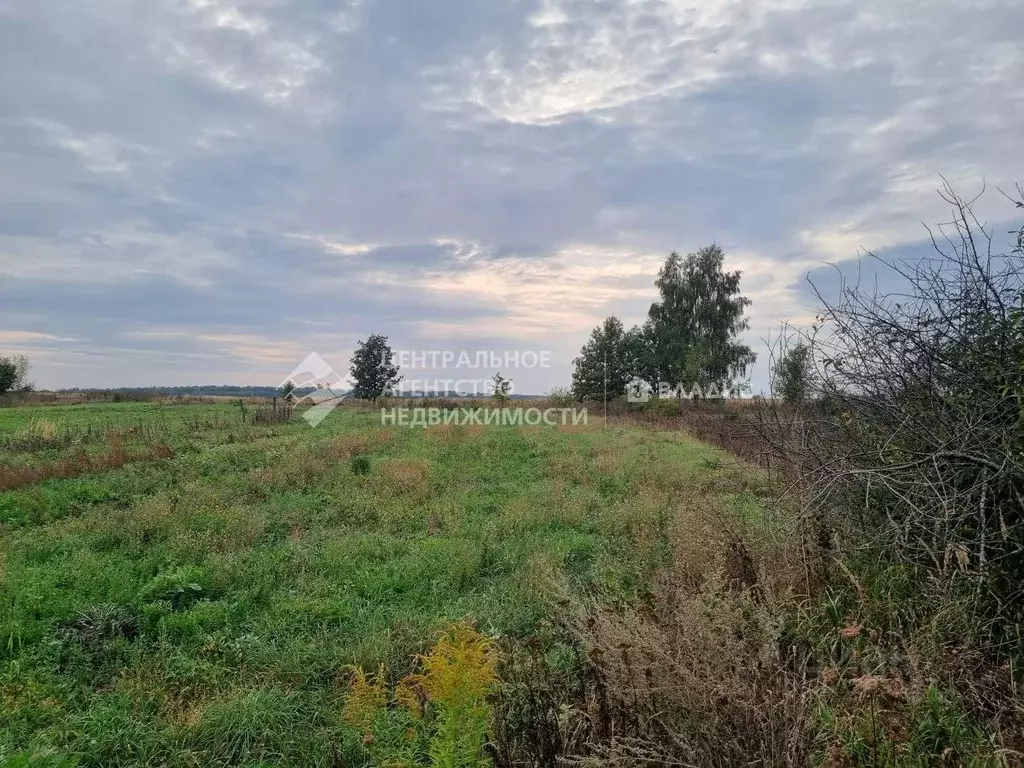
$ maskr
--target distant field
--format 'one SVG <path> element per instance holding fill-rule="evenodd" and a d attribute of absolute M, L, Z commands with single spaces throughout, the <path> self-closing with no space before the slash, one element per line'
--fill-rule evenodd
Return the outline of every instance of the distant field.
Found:
<path fill-rule="evenodd" d="M 432 757 L 442 726 L 407 722 L 393 747 L 383 743 L 401 708 L 387 708 L 391 688 L 427 663 L 415 659 L 449 631 L 467 654 L 475 642 L 487 652 L 477 662 L 540 643 L 541 653 L 572 667 L 572 648 L 556 627 L 565 617 L 638 602 L 690 538 L 705 536 L 680 509 L 713 507 L 722 525 L 762 525 L 755 473 L 726 465 L 724 454 L 675 432 L 597 426 L 569 428 L 488 427 L 382 428 L 375 414 L 338 410 L 316 430 L 300 420 L 266 427 L 242 423 L 237 405 L 101 404 L 0 410 L 0 474 L 96 457 L 80 476 L 51 479 L 0 493 L 0 584 L 2 652 L 0 758 L 25 764 L 140 765 L 358 765 L 398 760 L 457 765 Z M 495 682 L 482 684 L 492 695 L 464 711 L 486 723 Z M 142 457 L 104 470 L 111 453 Z M 384 713 L 360 715 L 363 698 Z"/>

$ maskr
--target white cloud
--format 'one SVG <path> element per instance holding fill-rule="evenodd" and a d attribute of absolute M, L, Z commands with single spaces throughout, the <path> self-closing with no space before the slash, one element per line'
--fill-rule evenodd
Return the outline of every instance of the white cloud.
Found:
<path fill-rule="evenodd" d="M 478 105 L 493 116 L 514 123 L 546 125 L 577 115 L 598 114 L 607 120 L 629 119 L 620 113 L 606 114 L 645 100 L 683 98 L 707 91 L 745 65 L 748 72 L 759 63 L 771 71 L 789 71 L 796 60 L 819 68 L 835 66 L 826 44 L 810 38 L 795 51 L 757 38 L 772 19 L 789 16 L 800 4 L 794 2 L 752 3 L 741 0 L 715 0 L 694 4 L 661 0 L 646 0 L 598 4 L 576 0 L 545 0 L 540 10 L 530 18 L 524 52 L 511 58 L 500 48 L 492 50 L 482 62 L 467 61 L 462 64 L 469 82 L 462 94 L 447 93 L 449 103 L 462 99 Z"/>
<path fill-rule="evenodd" d="M 46 333 L 27 331 L 0 331 L 0 344 L 9 345 L 27 344 L 32 345 L 38 343 L 63 342 L 74 342 L 75 339 L 53 335 Z"/>
<path fill-rule="evenodd" d="M 248 93 L 271 105 L 284 107 L 305 90 L 325 67 L 324 61 L 314 53 L 316 34 L 312 32 L 298 33 L 275 25 L 264 15 L 230 0 L 193 0 L 185 5 L 162 4 L 160 18 L 165 31 L 153 41 L 153 48 L 170 70 L 190 73 L 226 90 Z"/>
<path fill-rule="evenodd" d="M 429 275 L 416 281 L 415 288 L 420 295 L 440 304 L 479 305 L 501 310 L 499 315 L 467 323 L 439 322 L 427 317 L 414 322 L 422 336 L 440 335 L 448 338 L 475 337 L 486 334 L 524 341 L 535 341 L 549 337 L 555 329 L 575 339 L 594 325 L 594 318 L 628 301 L 650 295 L 652 288 L 631 282 L 636 279 L 652 281 L 665 255 L 597 245 L 581 244 L 564 246 L 546 258 L 520 259 L 479 258 L 491 250 L 477 244 L 463 244 L 464 252 L 476 254 L 478 258 L 466 258 L 464 269 Z M 385 279 L 395 287 L 402 285 L 401 275 L 391 274 Z"/>
<path fill-rule="evenodd" d="M 286 233 L 285 237 L 302 242 L 307 242 L 328 253 L 335 254 L 347 257 L 364 256 L 380 248 L 380 244 L 376 243 L 356 242 L 348 240 L 343 236 L 331 236 L 295 233 Z"/>

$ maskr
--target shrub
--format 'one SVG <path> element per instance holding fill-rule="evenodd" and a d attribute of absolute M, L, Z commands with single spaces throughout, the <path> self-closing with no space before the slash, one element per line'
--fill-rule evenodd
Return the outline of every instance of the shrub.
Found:
<path fill-rule="evenodd" d="M 81 643 L 86 649 L 96 652 L 100 651 L 105 645 L 119 639 L 134 640 L 138 635 L 140 630 L 138 616 L 126 606 L 104 604 L 82 613 L 73 620 L 58 627 L 58 635 Z"/>
<path fill-rule="evenodd" d="M 815 383 L 815 377 L 811 355 L 811 347 L 805 343 L 799 342 L 792 347 L 784 351 L 781 357 L 773 366 L 773 391 L 784 401 L 790 403 L 797 403 L 802 402 L 813 395 Z"/>
<path fill-rule="evenodd" d="M 491 764 L 485 753 L 490 723 L 491 711 L 488 698 L 499 683 L 496 671 L 498 657 L 493 641 L 469 625 L 458 624 L 445 631 L 430 652 L 418 658 L 421 671 L 408 675 L 391 688 L 387 681 L 387 670 L 381 665 L 376 675 L 369 675 L 359 668 L 351 668 L 350 691 L 342 712 L 344 721 L 359 732 L 376 765 L 426 763 L 443 768 L 474 768 Z"/>
<path fill-rule="evenodd" d="M 658 418 L 669 418 L 679 416 L 681 408 L 679 400 L 668 398 L 652 398 L 643 405 L 643 410 Z"/>
<path fill-rule="evenodd" d="M 571 390 L 565 387 L 555 387 L 546 395 L 549 406 L 553 408 L 571 408 L 576 402 Z"/>
<path fill-rule="evenodd" d="M 358 475 L 368 475 L 371 471 L 372 463 L 368 455 L 358 454 L 351 457 L 349 461 L 350 468 L 353 474 Z"/>
<path fill-rule="evenodd" d="M 930 567 L 944 579 L 970 578 L 977 584 L 979 609 L 1010 635 L 1024 617 L 1024 593 L 1018 586 L 1024 563 L 1024 367 L 1024 225 L 1016 245 L 1000 255 L 970 206 L 947 185 L 942 196 L 953 208 L 954 218 L 947 247 L 935 239 L 935 256 L 918 262 L 879 262 L 902 286 L 890 294 L 880 294 L 874 286 L 846 285 L 834 299 L 821 296 L 821 324 L 815 329 L 823 403 L 814 429 L 803 431 L 800 458 L 819 510 L 840 505 L 854 513 L 873 542 L 883 541 L 908 563 Z M 846 529 L 845 520 L 831 520 L 832 525 Z"/>

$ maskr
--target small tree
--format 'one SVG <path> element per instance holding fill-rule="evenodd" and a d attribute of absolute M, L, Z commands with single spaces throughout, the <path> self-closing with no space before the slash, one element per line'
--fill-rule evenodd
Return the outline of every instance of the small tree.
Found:
<path fill-rule="evenodd" d="M 626 332 L 621 321 L 617 317 L 611 316 L 593 330 L 590 338 L 574 362 L 572 394 L 578 401 L 603 399 L 606 392 L 609 399 L 623 395 L 633 375 L 633 357 L 634 331 Z"/>
<path fill-rule="evenodd" d="M 509 379 L 504 377 L 498 372 L 492 377 L 493 385 L 493 389 L 492 398 L 499 402 L 504 403 L 508 401 L 512 392 L 513 382 Z"/>
<path fill-rule="evenodd" d="M 282 394 L 282 398 L 289 403 L 293 402 L 295 398 L 295 394 L 296 386 L 292 380 L 288 380 L 281 386 L 280 390 Z"/>
<path fill-rule="evenodd" d="M 360 341 L 353 356 L 350 371 L 354 384 L 351 392 L 356 398 L 375 400 L 380 397 L 391 393 L 401 380 L 399 373 L 399 367 L 394 364 L 394 352 L 388 344 L 388 337 L 373 333 L 366 341 Z"/>
<path fill-rule="evenodd" d="M 0 394 L 4 394 L 14 389 L 17 375 L 17 369 L 14 363 L 6 358 L 0 358 Z"/>
<path fill-rule="evenodd" d="M 32 389 L 32 385 L 28 380 L 28 373 L 30 366 L 28 358 L 23 355 L 7 357 L 0 357 L 0 394 L 12 391 L 27 391 Z"/>
<path fill-rule="evenodd" d="M 811 348 L 803 342 L 799 342 L 784 352 L 773 368 L 773 391 L 784 401 L 790 403 L 797 403 L 805 401 L 813 395 L 814 381 L 813 361 L 811 354 Z"/>

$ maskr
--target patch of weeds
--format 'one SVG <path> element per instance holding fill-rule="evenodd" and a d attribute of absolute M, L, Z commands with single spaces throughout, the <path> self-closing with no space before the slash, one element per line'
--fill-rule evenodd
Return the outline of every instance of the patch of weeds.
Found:
<path fill-rule="evenodd" d="M 38 751 L 30 750 L 11 754 L 7 754 L 0 748 L 0 763 L 7 768 L 74 768 L 79 764 L 77 759 L 73 757 L 59 754 L 50 749 Z"/>
<path fill-rule="evenodd" d="M 598 490 L 602 498 L 613 503 L 623 500 L 625 498 L 627 490 L 627 485 L 618 478 L 612 475 L 603 474 L 599 476 L 598 485 Z"/>
<path fill-rule="evenodd" d="M 358 454 L 351 457 L 349 461 L 350 468 L 353 474 L 361 476 L 369 475 L 372 468 L 372 463 L 369 456 L 362 454 Z"/>
<path fill-rule="evenodd" d="M 819 705 L 818 716 L 822 741 L 827 745 L 821 756 L 827 759 L 859 765 L 988 765 L 992 747 L 984 733 L 952 698 L 942 695 L 935 686 L 929 686 L 920 698 L 909 695 L 898 678 L 863 675 L 851 681 L 852 697 L 841 697 L 832 703 Z"/>
<path fill-rule="evenodd" d="M 7 493 L 0 496 L 0 523 L 14 527 L 33 526 L 43 524 L 49 516 L 50 508 L 47 497 L 39 487 L 26 490 Z"/>
<path fill-rule="evenodd" d="M 173 610 L 180 610 L 209 595 L 209 586 L 206 572 L 197 566 L 187 565 L 161 572 L 146 585 L 141 592 L 140 597 L 149 602 L 160 601 L 169 603 Z"/>
<path fill-rule="evenodd" d="M 393 687 L 389 686 L 387 671 L 382 665 L 374 676 L 353 668 L 350 692 L 342 713 L 344 721 L 362 734 L 362 741 L 375 765 L 391 765 L 423 763 L 450 768 L 474 768 L 491 765 L 484 748 L 487 743 L 491 713 L 489 698 L 500 682 L 496 672 L 498 655 L 492 640 L 467 624 L 457 624 L 445 632 L 426 656 L 419 657 L 420 671 L 406 676 Z"/>
<path fill-rule="evenodd" d="M 700 469 L 716 470 L 721 467 L 721 461 L 719 457 L 705 456 L 700 459 Z"/>
<path fill-rule="evenodd" d="M 139 620 L 135 612 L 126 606 L 103 604 L 81 614 L 75 619 L 58 626 L 57 635 L 64 639 L 77 642 L 91 652 L 98 652 L 111 643 L 121 640 L 131 641 L 136 639 L 140 632 Z"/>
<path fill-rule="evenodd" d="M 185 743 L 194 752 L 208 757 L 200 762 L 209 764 L 209 756 L 216 756 L 218 764 L 226 765 L 247 764 L 281 764 L 301 750 L 298 726 L 307 719 L 308 713 L 304 712 L 300 696 L 275 688 L 263 688 L 216 700 L 204 706 L 199 722 L 185 733 Z"/>
<path fill-rule="evenodd" d="M 569 573 L 578 578 L 582 578 L 588 575 L 592 569 L 598 555 L 596 542 L 588 538 L 580 538 L 580 540 L 572 542 L 565 554 L 565 568 Z"/>

